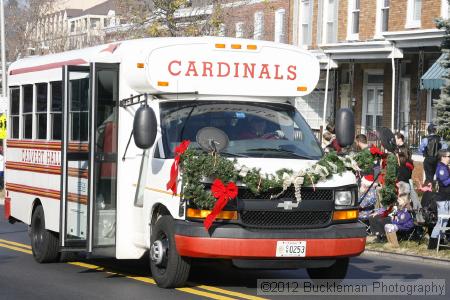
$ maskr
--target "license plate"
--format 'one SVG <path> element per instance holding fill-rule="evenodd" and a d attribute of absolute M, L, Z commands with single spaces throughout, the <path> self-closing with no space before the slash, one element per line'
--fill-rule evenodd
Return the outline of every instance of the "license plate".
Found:
<path fill-rule="evenodd" d="M 306 241 L 277 241 L 276 252 L 276 257 L 305 257 L 306 251 Z"/>

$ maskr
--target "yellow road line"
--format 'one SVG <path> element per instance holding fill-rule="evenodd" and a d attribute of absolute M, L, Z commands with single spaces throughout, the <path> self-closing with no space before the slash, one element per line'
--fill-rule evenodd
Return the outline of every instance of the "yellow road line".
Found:
<path fill-rule="evenodd" d="M 67 262 L 69 264 L 92 270 L 104 271 L 109 274 L 121 276 L 134 280 L 144 282 L 150 284 L 157 284 L 153 278 L 140 276 L 128 275 L 111 271 L 110 270 L 106 271 L 105 268 L 95 265 L 82 262 Z M 187 288 L 175 288 L 178 290 L 183 292 L 205 297 L 218 300 L 236 300 L 236 299 L 200 290 L 197 290 L 193 288 L 185 287 Z"/>
<path fill-rule="evenodd" d="M 245 299 L 254 300 L 266 300 L 266 298 L 263 298 L 251 295 L 238 292 L 236 292 L 212 286 L 204 285 L 196 285 L 195 287 L 207 290 L 213 292 L 221 293 L 224 294 Z"/>
<path fill-rule="evenodd" d="M 205 297 L 212 299 L 221 300 L 235 300 L 235 298 L 227 297 L 228 296 L 236 297 L 244 299 L 253 300 L 262 300 L 266 298 L 257 297 L 252 295 L 236 292 L 215 287 L 206 285 L 197 285 L 194 283 L 190 283 L 193 287 L 175 288 L 180 291 Z M 101 271 L 109 274 L 122 276 L 130 279 L 142 282 L 149 284 L 156 284 L 155 280 L 151 277 L 147 277 L 131 275 L 127 275 L 107 270 L 103 267 L 83 262 L 66 262 L 68 264 L 88 269 Z M 11 241 L 2 239 L 0 239 L 0 247 L 2 247 L 21 252 L 28 254 L 32 254 L 32 251 L 26 249 L 32 249 L 29 245 Z M 221 293 L 219 294 L 213 294 L 215 293 Z M 196 288 L 201 290 L 194 289 Z"/>
<path fill-rule="evenodd" d="M 104 269 L 104 268 L 99 266 L 86 263 L 82 262 L 67 262 L 67 264 L 69 264 L 77 266 L 88 269 L 95 269 L 101 271 L 105 270 Z"/>
<path fill-rule="evenodd" d="M 0 238 L 0 242 L 3 243 L 4 243 L 16 246 L 21 247 L 28 249 L 32 250 L 30 245 L 20 243 L 7 240 L 1 239 Z"/>
<path fill-rule="evenodd" d="M 29 254 L 32 254 L 32 251 L 17 247 L 1 243 L 0 242 L 0 247 L 2 247 L 17 251 Z"/>
<path fill-rule="evenodd" d="M 211 293 L 202 291 L 196 290 L 192 288 L 178 288 L 176 289 L 184 292 L 193 294 L 201 296 L 219 300 L 235 300 L 235 298 L 232 298 L 224 296 Z"/>

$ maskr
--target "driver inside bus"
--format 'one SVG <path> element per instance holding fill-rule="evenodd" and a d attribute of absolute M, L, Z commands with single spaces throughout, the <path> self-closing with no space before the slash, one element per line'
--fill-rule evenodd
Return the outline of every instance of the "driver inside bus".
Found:
<path fill-rule="evenodd" d="M 252 117 L 248 119 L 249 123 L 248 130 L 241 133 L 240 139 L 280 139 L 284 138 L 284 134 L 282 130 L 271 130 L 269 121 L 263 118 L 259 117 Z"/>

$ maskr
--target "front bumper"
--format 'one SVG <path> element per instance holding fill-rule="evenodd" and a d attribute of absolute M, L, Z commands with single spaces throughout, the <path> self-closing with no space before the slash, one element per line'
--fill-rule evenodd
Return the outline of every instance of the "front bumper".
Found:
<path fill-rule="evenodd" d="M 175 236 L 177 251 L 182 256 L 202 258 L 246 258 L 250 259 L 271 258 L 276 258 L 276 249 L 277 241 L 306 241 L 306 255 L 303 259 L 331 258 L 357 256 L 365 250 L 366 234 L 364 226 L 358 223 L 337 224 L 331 225 L 325 228 L 277 231 L 269 230 L 249 230 L 237 225 L 228 224 L 214 227 L 211 235 L 203 228 L 203 223 L 183 221 L 176 221 Z"/>

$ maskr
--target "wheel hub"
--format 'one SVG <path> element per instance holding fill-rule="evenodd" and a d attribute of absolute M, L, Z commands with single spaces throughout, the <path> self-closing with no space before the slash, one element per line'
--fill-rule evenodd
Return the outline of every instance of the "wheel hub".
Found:
<path fill-rule="evenodd" d="M 150 257 L 153 262 L 158 266 L 162 266 L 164 259 L 164 257 L 167 251 L 167 248 L 166 243 L 160 240 L 157 240 L 153 242 L 153 243 L 150 250 Z"/>

